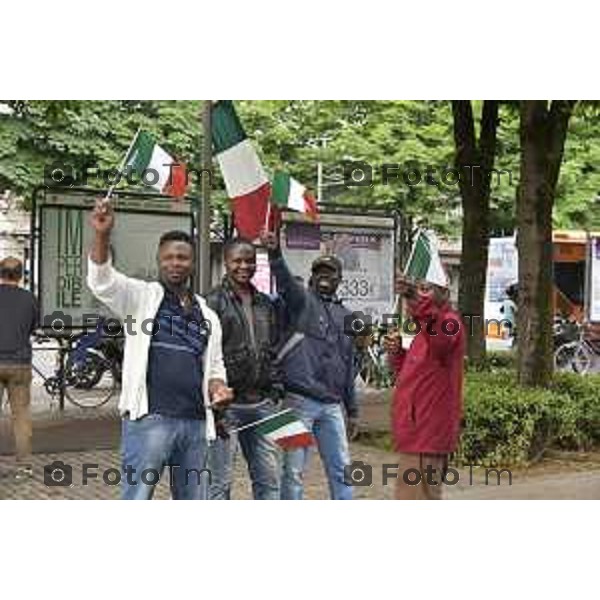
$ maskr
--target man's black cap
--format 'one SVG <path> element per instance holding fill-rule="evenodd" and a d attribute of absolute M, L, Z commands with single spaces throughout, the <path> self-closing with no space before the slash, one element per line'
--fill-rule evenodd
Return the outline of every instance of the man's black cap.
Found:
<path fill-rule="evenodd" d="M 342 272 L 342 264 L 340 260 L 334 256 L 327 255 L 318 257 L 312 264 L 311 270 L 313 273 L 319 268 L 323 267 L 328 268 L 332 270 L 341 276 Z"/>

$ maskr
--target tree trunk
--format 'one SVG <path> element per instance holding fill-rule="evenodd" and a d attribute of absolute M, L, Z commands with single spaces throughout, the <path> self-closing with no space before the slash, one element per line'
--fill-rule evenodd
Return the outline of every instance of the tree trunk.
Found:
<path fill-rule="evenodd" d="M 553 371 L 552 338 L 552 216 L 556 186 L 563 154 L 569 119 L 574 107 L 575 101 L 553 101 L 550 108 L 549 101 L 522 101 L 520 107 L 520 137 L 521 147 L 520 182 L 517 197 L 517 236 L 519 283 L 517 321 L 519 381 L 523 384 L 544 386 L 549 383 Z"/>
<path fill-rule="evenodd" d="M 471 101 L 452 101 L 456 155 L 455 164 L 461 175 L 459 184 L 462 200 L 463 215 L 462 248 L 459 289 L 459 308 L 466 326 L 467 338 L 466 350 L 469 361 L 475 364 L 480 363 L 485 356 L 486 348 L 484 312 L 489 236 L 489 216 L 491 171 L 493 167 L 496 149 L 498 110 L 498 101 L 485 101 L 482 112 L 479 143 L 477 143 Z"/>

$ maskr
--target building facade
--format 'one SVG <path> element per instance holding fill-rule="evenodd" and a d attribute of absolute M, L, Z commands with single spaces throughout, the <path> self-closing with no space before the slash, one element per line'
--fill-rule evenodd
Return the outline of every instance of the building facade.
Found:
<path fill-rule="evenodd" d="M 31 229 L 30 213 L 26 211 L 22 208 L 22 200 L 10 192 L 6 191 L 0 194 L 0 259 L 10 256 L 18 258 L 24 263 L 26 272 L 26 284 L 29 279 Z"/>

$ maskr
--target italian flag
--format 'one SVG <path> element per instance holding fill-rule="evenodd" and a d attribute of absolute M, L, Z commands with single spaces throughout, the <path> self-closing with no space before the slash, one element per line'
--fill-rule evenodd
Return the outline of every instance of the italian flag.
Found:
<path fill-rule="evenodd" d="M 155 142 L 152 136 L 148 132 L 140 131 L 136 135 L 124 163 L 140 176 L 143 184 L 153 187 L 162 194 L 177 197 L 182 197 L 186 194 L 187 182 L 186 165 L 178 162 L 159 146 Z"/>
<path fill-rule="evenodd" d="M 405 275 L 444 287 L 448 285 L 447 277 L 443 267 L 439 253 L 437 239 L 433 233 L 419 230 L 405 269 Z"/>
<path fill-rule="evenodd" d="M 318 212 L 316 200 L 312 194 L 308 192 L 307 188 L 284 172 L 276 171 L 273 179 L 272 190 L 272 200 L 279 208 L 286 208 L 306 214 L 310 219 L 314 221 L 318 220 Z"/>
<path fill-rule="evenodd" d="M 255 432 L 264 436 L 284 449 L 290 449 L 306 447 L 310 446 L 314 444 L 314 438 L 312 434 L 304 424 L 289 408 L 265 420 L 256 426 Z"/>
<path fill-rule="evenodd" d="M 214 104 L 212 112 L 212 139 L 217 161 L 223 176 L 227 193 L 233 204 L 234 225 L 239 236 L 252 240 L 258 238 L 261 230 L 265 228 L 271 190 L 271 185 L 258 156 L 251 142 L 247 137 L 231 101 L 219 101 Z"/>

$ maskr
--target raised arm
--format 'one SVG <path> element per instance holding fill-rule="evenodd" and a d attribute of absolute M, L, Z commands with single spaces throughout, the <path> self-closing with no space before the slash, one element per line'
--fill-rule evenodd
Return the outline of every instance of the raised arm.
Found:
<path fill-rule="evenodd" d="M 108 262 L 110 253 L 110 239 L 115 220 L 114 213 L 110 202 L 98 198 L 91 216 L 90 222 L 94 231 L 94 239 L 90 253 L 90 257 L 93 262 L 98 265 L 103 265 Z"/>
<path fill-rule="evenodd" d="M 303 308 L 305 304 L 307 296 L 307 290 L 295 279 L 293 274 L 289 270 L 281 252 L 278 239 L 276 234 L 271 232 L 263 232 L 261 235 L 261 241 L 268 251 L 271 269 L 275 277 L 278 292 L 282 296 L 285 306 L 285 310 L 288 315 L 297 315 Z"/>
<path fill-rule="evenodd" d="M 126 318 L 129 311 L 133 311 L 135 301 L 139 294 L 135 294 L 136 285 L 141 283 L 124 275 L 113 268 L 110 253 L 110 239 L 115 220 L 114 214 L 111 204 L 98 198 L 90 219 L 90 223 L 94 231 L 94 239 L 90 250 L 88 264 L 87 284 L 94 296 L 121 318 Z"/>

